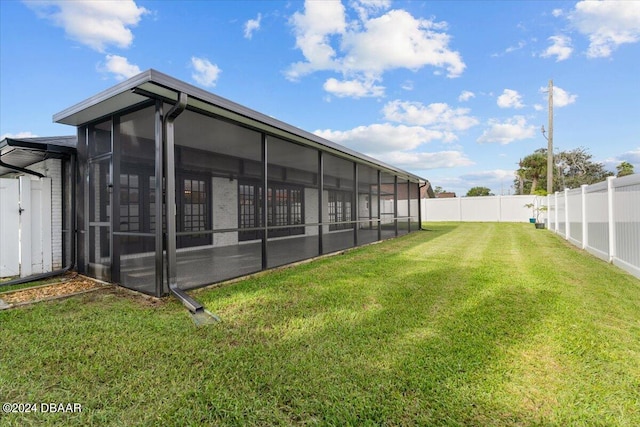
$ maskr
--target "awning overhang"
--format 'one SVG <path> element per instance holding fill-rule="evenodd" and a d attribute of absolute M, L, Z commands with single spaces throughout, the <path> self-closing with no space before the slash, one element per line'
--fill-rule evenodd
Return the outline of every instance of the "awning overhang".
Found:
<path fill-rule="evenodd" d="M 52 158 L 67 158 L 76 151 L 77 136 L 61 136 L 59 137 L 10 138 L 6 138 L 0 141 L 0 177 L 12 173 L 27 173 L 39 175 L 27 169 L 30 165 Z"/>

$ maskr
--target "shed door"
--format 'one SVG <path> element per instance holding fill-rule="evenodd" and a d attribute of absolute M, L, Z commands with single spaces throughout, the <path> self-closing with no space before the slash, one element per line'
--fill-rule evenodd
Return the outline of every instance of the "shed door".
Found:
<path fill-rule="evenodd" d="M 3 236 L 0 240 L 0 277 L 8 277 L 20 275 L 19 254 L 19 226 L 20 222 L 19 209 L 19 181 L 16 179 L 0 179 L 0 236 Z"/>
<path fill-rule="evenodd" d="M 51 178 L 43 178 L 36 180 L 23 176 L 18 179 L 0 179 L 0 277 L 20 276 L 25 277 L 35 274 L 52 271 L 51 217 Z"/>

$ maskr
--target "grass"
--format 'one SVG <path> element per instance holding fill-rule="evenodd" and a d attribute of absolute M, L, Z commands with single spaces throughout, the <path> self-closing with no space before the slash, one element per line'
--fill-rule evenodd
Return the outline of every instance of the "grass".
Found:
<path fill-rule="evenodd" d="M 207 308 L 224 318 L 221 324 L 196 328 L 180 304 L 170 299 L 156 306 L 122 292 L 102 292 L 0 312 L 0 401 L 82 403 L 82 414 L 0 414 L 0 425 L 410 425 L 493 426 L 640 425 L 640 280 L 569 245 L 557 236 L 527 224 L 484 223 L 428 224 L 429 230 L 229 285 L 194 292 Z"/>

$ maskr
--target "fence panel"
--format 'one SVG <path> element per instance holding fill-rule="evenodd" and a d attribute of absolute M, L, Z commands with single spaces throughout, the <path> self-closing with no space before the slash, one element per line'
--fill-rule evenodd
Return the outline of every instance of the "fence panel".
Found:
<path fill-rule="evenodd" d="M 548 222 L 547 220 L 549 230 L 555 230 L 556 224 L 555 213 L 556 215 L 556 200 L 554 195 L 551 195 L 547 197 L 547 208 L 548 206 L 547 214 Z"/>
<path fill-rule="evenodd" d="M 555 199 L 554 203 L 556 226 L 552 230 L 561 235 L 574 244 L 585 249 L 592 254 L 602 259 L 613 263 L 640 278 L 640 173 L 620 178 L 609 177 L 607 181 L 572 190 L 565 190 L 547 198 L 548 200 Z"/>
<path fill-rule="evenodd" d="M 499 221 L 499 208 L 498 199 L 494 197 L 467 197 L 463 198 L 460 198 L 460 215 L 461 221 L 476 222 L 484 222 Z"/>
<path fill-rule="evenodd" d="M 640 277 L 640 175 L 632 175 L 613 180 L 613 204 L 615 235 L 615 247 L 613 261 L 615 264 L 637 276 Z"/>
<path fill-rule="evenodd" d="M 609 224 L 608 207 L 607 182 L 602 182 L 587 187 L 585 194 L 585 208 L 584 219 L 587 224 L 587 236 L 585 249 L 594 255 L 604 260 L 609 261 Z"/>
<path fill-rule="evenodd" d="M 557 193 L 557 197 L 556 214 L 557 225 L 556 229 L 558 233 L 564 237 L 566 237 L 566 212 L 565 193 L 563 192 L 561 193 Z"/>
<path fill-rule="evenodd" d="M 423 221 L 472 221 L 495 222 L 528 222 L 533 210 L 524 206 L 527 204 L 532 203 L 536 200 L 536 196 L 529 195 L 497 196 L 427 199 L 422 199 Z M 540 215 L 540 221 L 544 219 L 545 215 Z"/>
<path fill-rule="evenodd" d="M 446 199 L 423 199 L 423 208 L 422 210 L 425 221 L 460 221 L 460 210 L 459 206 L 460 200 L 459 198 L 450 198 Z"/>
<path fill-rule="evenodd" d="M 571 242 L 577 246 L 582 246 L 582 203 L 582 189 L 580 188 L 568 190 L 566 197 L 567 209 L 566 215 L 568 220 L 568 237 Z"/>

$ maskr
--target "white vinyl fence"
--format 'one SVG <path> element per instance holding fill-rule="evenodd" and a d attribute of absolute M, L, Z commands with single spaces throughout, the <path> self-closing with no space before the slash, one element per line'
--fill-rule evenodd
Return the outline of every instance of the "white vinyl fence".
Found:
<path fill-rule="evenodd" d="M 531 208 L 524 207 L 525 205 L 539 202 L 539 197 L 532 195 L 510 195 L 505 196 L 462 197 L 458 198 L 426 199 L 422 199 L 422 221 L 454 221 L 477 222 L 529 222 L 529 218 L 536 217 Z M 539 219 L 542 223 L 546 217 L 546 212 L 541 212 Z"/>
<path fill-rule="evenodd" d="M 593 254 L 626 270 L 640 279 L 640 173 L 619 178 L 609 177 L 607 181 L 571 190 L 567 190 L 547 196 L 549 229 L 564 237 L 573 244 L 588 251 Z"/>

